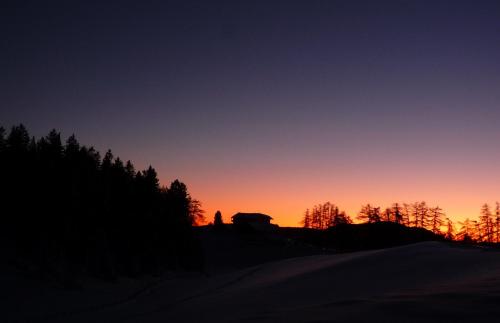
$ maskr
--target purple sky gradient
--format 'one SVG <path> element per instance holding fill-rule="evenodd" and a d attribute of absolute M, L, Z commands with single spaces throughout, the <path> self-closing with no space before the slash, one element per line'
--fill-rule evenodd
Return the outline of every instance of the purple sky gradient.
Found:
<path fill-rule="evenodd" d="M 476 216 L 482 203 L 500 199 L 499 181 L 500 167 L 500 2 L 494 1 L 249 1 L 244 4 L 233 1 L 78 2 L 13 2 L 0 5 L 1 26 L 0 123 L 6 127 L 23 122 L 35 136 L 45 135 L 52 127 L 61 130 L 65 137 L 75 132 L 82 143 L 95 145 L 102 152 L 108 148 L 142 168 L 151 164 L 157 169 L 164 185 L 178 176 L 204 204 L 210 217 L 219 208 L 227 220 L 236 210 L 270 212 L 280 224 L 296 225 L 304 209 L 328 199 L 342 206 L 353 216 L 363 202 L 386 205 L 393 201 L 424 199 L 441 206 L 453 217 Z"/>

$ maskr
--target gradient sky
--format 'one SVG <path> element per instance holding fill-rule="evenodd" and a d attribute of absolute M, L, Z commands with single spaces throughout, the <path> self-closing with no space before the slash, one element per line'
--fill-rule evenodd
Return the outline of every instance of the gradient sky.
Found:
<path fill-rule="evenodd" d="M 81 143 L 94 146 L 103 152 L 108 148 L 123 159 L 131 159 L 138 168 L 154 165 L 164 185 L 177 178 L 185 182 L 193 196 L 202 201 L 210 221 L 218 208 L 226 221 L 237 211 L 268 213 L 281 225 L 297 226 L 306 207 L 331 200 L 354 217 L 362 204 L 369 202 L 384 207 L 394 202 L 425 200 L 432 205 L 439 204 L 451 218 L 476 217 L 483 202 L 493 203 L 500 198 L 500 1 L 391 1 L 106 1 L 3 1 L 0 5 L 0 123 L 6 127 L 22 122 L 37 138 L 55 127 L 66 137 L 75 132 Z"/>

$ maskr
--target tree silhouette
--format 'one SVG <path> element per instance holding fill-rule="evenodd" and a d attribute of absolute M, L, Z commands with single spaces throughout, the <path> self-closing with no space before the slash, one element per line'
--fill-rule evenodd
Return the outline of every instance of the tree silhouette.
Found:
<path fill-rule="evenodd" d="M 13 126 L 7 139 L 7 146 L 11 153 L 16 153 L 27 152 L 29 141 L 30 143 L 30 138 L 27 130 L 23 124 L 18 125 L 20 126 Z"/>
<path fill-rule="evenodd" d="M 448 218 L 446 218 L 446 224 L 447 228 L 445 236 L 446 239 L 451 241 L 455 239 L 455 231 L 453 222 Z"/>
<path fill-rule="evenodd" d="M 224 226 L 224 225 L 221 212 L 219 210 L 215 212 L 214 219 L 214 227 L 216 228 L 220 228 Z"/>
<path fill-rule="evenodd" d="M 479 240 L 482 241 L 484 240 L 486 242 L 491 243 L 493 238 L 493 223 L 492 216 L 489 205 L 486 203 L 482 206 L 481 211 L 479 229 L 479 236 L 480 236 Z"/>
<path fill-rule="evenodd" d="M 410 216 L 411 214 L 411 205 L 407 203 L 403 203 L 402 220 L 402 224 L 409 227 L 411 224 Z"/>
<path fill-rule="evenodd" d="M 393 219 L 393 221 L 399 224 L 404 222 L 403 208 L 397 203 L 395 203 L 392 205 L 391 212 Z"/>
<path fill-rule="evenodd" d="M 418 233 L 427 230 L 431 231 L 434 236 L 440 239 L 444 238 L 450 240 L 461 241 L 467 243 L 482 243 L 487 244 L 500 243 L 500 203 L 496 203 L 494 214 L 491 212 L 488 204 L 484 204 L 481 208 L 480 216 L 478 220 L 471 220 L 467 218 L 462 222 L 458 222 L 458 230 L 456 230 L 455 225 L 450 218 L 446 218 L 443 209 L 438 206 L 432 207 L 427 205 L 425 201 L 410 203 L 393 203 L 391 207 L 385 208 L 381 215 L 381 207 L 375 207 L 370 204 L 363 205 L 356 218 L 357 222 L 362 224 L 393 223 L 409 227 L 416 227 Z M 308 208 L 305 212 L 301 223 L 304 228 L 309 228 L 322 230 L 342 224 L 352 224 L 351 220 L 344 212 L 340 212 L 336 205 L 328 202 L 314 206 L 311 212 Z M 343 239 L 352 234 L 347 231 L 343 231 Z"/>
<path fill-rule="evenodd" d="M 308 208 L 305 212 L 303 218 L 300 222 L 304 228 L 308 228 L 319 229 L 321 230 L 336 226 L 340 224 L 345 224 L 352 223 L 352 221 L 348 215 L 344 211 L 340 211 L 336 205 L 329 202 L 324 202 L 326 203 L 316 205 L 312 209 L 312 213 Z"/>
<path fill-rule="evenodd" d="M 160 186 L 156 171 L 151 166 L 144 171 L 136 171 L 130 160 L 125 164 L 108 149 L 102 161 L 100 155 L 94 148 L 80 145 L 75 135 L 70 135 L 63 146 L 60 133 L 52 129 L 48 135 L 39 139 L 31 138 L 23 124 L 11 128 L 10 133 L 6 135 L 4 128 L 0 128 L 0 166 L 10 171 L 0 173 L 0 191 L 4 221 L 0 238 L 3 245 L 7 247 L 7 256 L 13 261 L 29 262 L 41 272 L 62 273 L 68 277 L 75 277 L 80 273 L 89 273 L 100 277 L 113 278 L 117 275 L 135 276 L 175 268 L 198 268 L 202 265 L 201 251 L 191 225 L 202 218 L 201 203 L 190 196 L 185 185 L 177 180 L 168 188 Z"/>
<path fill-rule="evenodd" d="M 304 228 L 311 228 L 311 217 L 309 209 L 306 209 L 305 214 L 304 212 L 303 221 L 302 219 L 301 223 Z"/>
<path fill-rule="evenodd" d="M 498 202 L 496 202 L 495 213 L 495 221 L 494 225 L 495 229 L 495 241 L 496 243 L 500 243 L 500 203 Z"/>
<path fill-rule="evenodd" d="M 431 225 L 431 231 L 436 234 L 442 233 L 441 232 L 441 227 L 444 223 L 442 218 L 446 215 L 442 212 L 442 209 L 438 206 L 429 209 L 430 215 L 431 221 L 430 219 Z"/>
<path fill-rule="evenodd" d="M 206 212 L 202 209 L 202 205 L 200 201 L 196 199 L 194 199 L 189 196 L 189 214 L 191 222 L 194 225 L 201 225 L 205 223 L 205 218 L 204 213 Z"/>
<path fill-rule="evenodd" d="M 0 126 L 0 153 L 3 153 L 4 149 L 5 151 L 6 143 L 5 132 L 5 128 L 4 128 Z"/>
<path fill-rule="evenodd" d="M 365 204 L 367 205 L 363 205 L 357 217 L 357 219 L 363 222 L 372 223 L 376 223 L 381 221 L 380 212 L 380 207 L 373 207 L 369 204 Z"/>
<path fill-rule="evenodd" d="M 343 211 L 339 212 L 339 211 L 338 207 L 335 207 L 334 210 L 334 215 L 333 219 L 332 226 L 336 226 L 344 224 L 351 224 L 352 222 L 351 218 Z"/>

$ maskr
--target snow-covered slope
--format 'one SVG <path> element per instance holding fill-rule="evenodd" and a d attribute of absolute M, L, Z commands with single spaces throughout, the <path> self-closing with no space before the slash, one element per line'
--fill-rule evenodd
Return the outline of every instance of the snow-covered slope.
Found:
<path fill-rule="evenodd" d="M 225 274 L 206 277 L 201 275 L 167 280 L 152 286 L 147 291 L 128 298 L 123 294 L 124 301 L 90 309 L 58 316 L 48 312 L 37 318 L 49 321 L 82 322 L 342 322 L 418 322 L 478 322 L 500 317 L 500 253 L 480 248 L 463 248 L 435 242 L 427 242 L 394 248 L 345 254 L 312 256 L 281 260 Z M 30 311 L 27 304 L 24 314 L 17 319 L 28 318 Z M 39 302 L 51 302 L 50 296 Z M 73 301 L 79 300 L 75 295 Z"/>

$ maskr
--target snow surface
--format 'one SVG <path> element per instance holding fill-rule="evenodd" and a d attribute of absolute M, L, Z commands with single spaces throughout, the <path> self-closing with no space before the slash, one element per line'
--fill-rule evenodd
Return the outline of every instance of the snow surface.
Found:
<path fill-rule="evenodd" d="M 309 256 L 281 260 L 218 275 L 189 274 L 181 276 L 135 281 L 123 281 L 118 284 L 99 285 L 78 291 L 60 290 L 7 275 L 1 277 L 2 312 L 0 321 L 16 322 L 258 322 L 463 322 L 500 321 L 500 252 L 481 248 L 466 248 L 435 242 L 426 242 L 394 248 L 345 254 Z"/>

